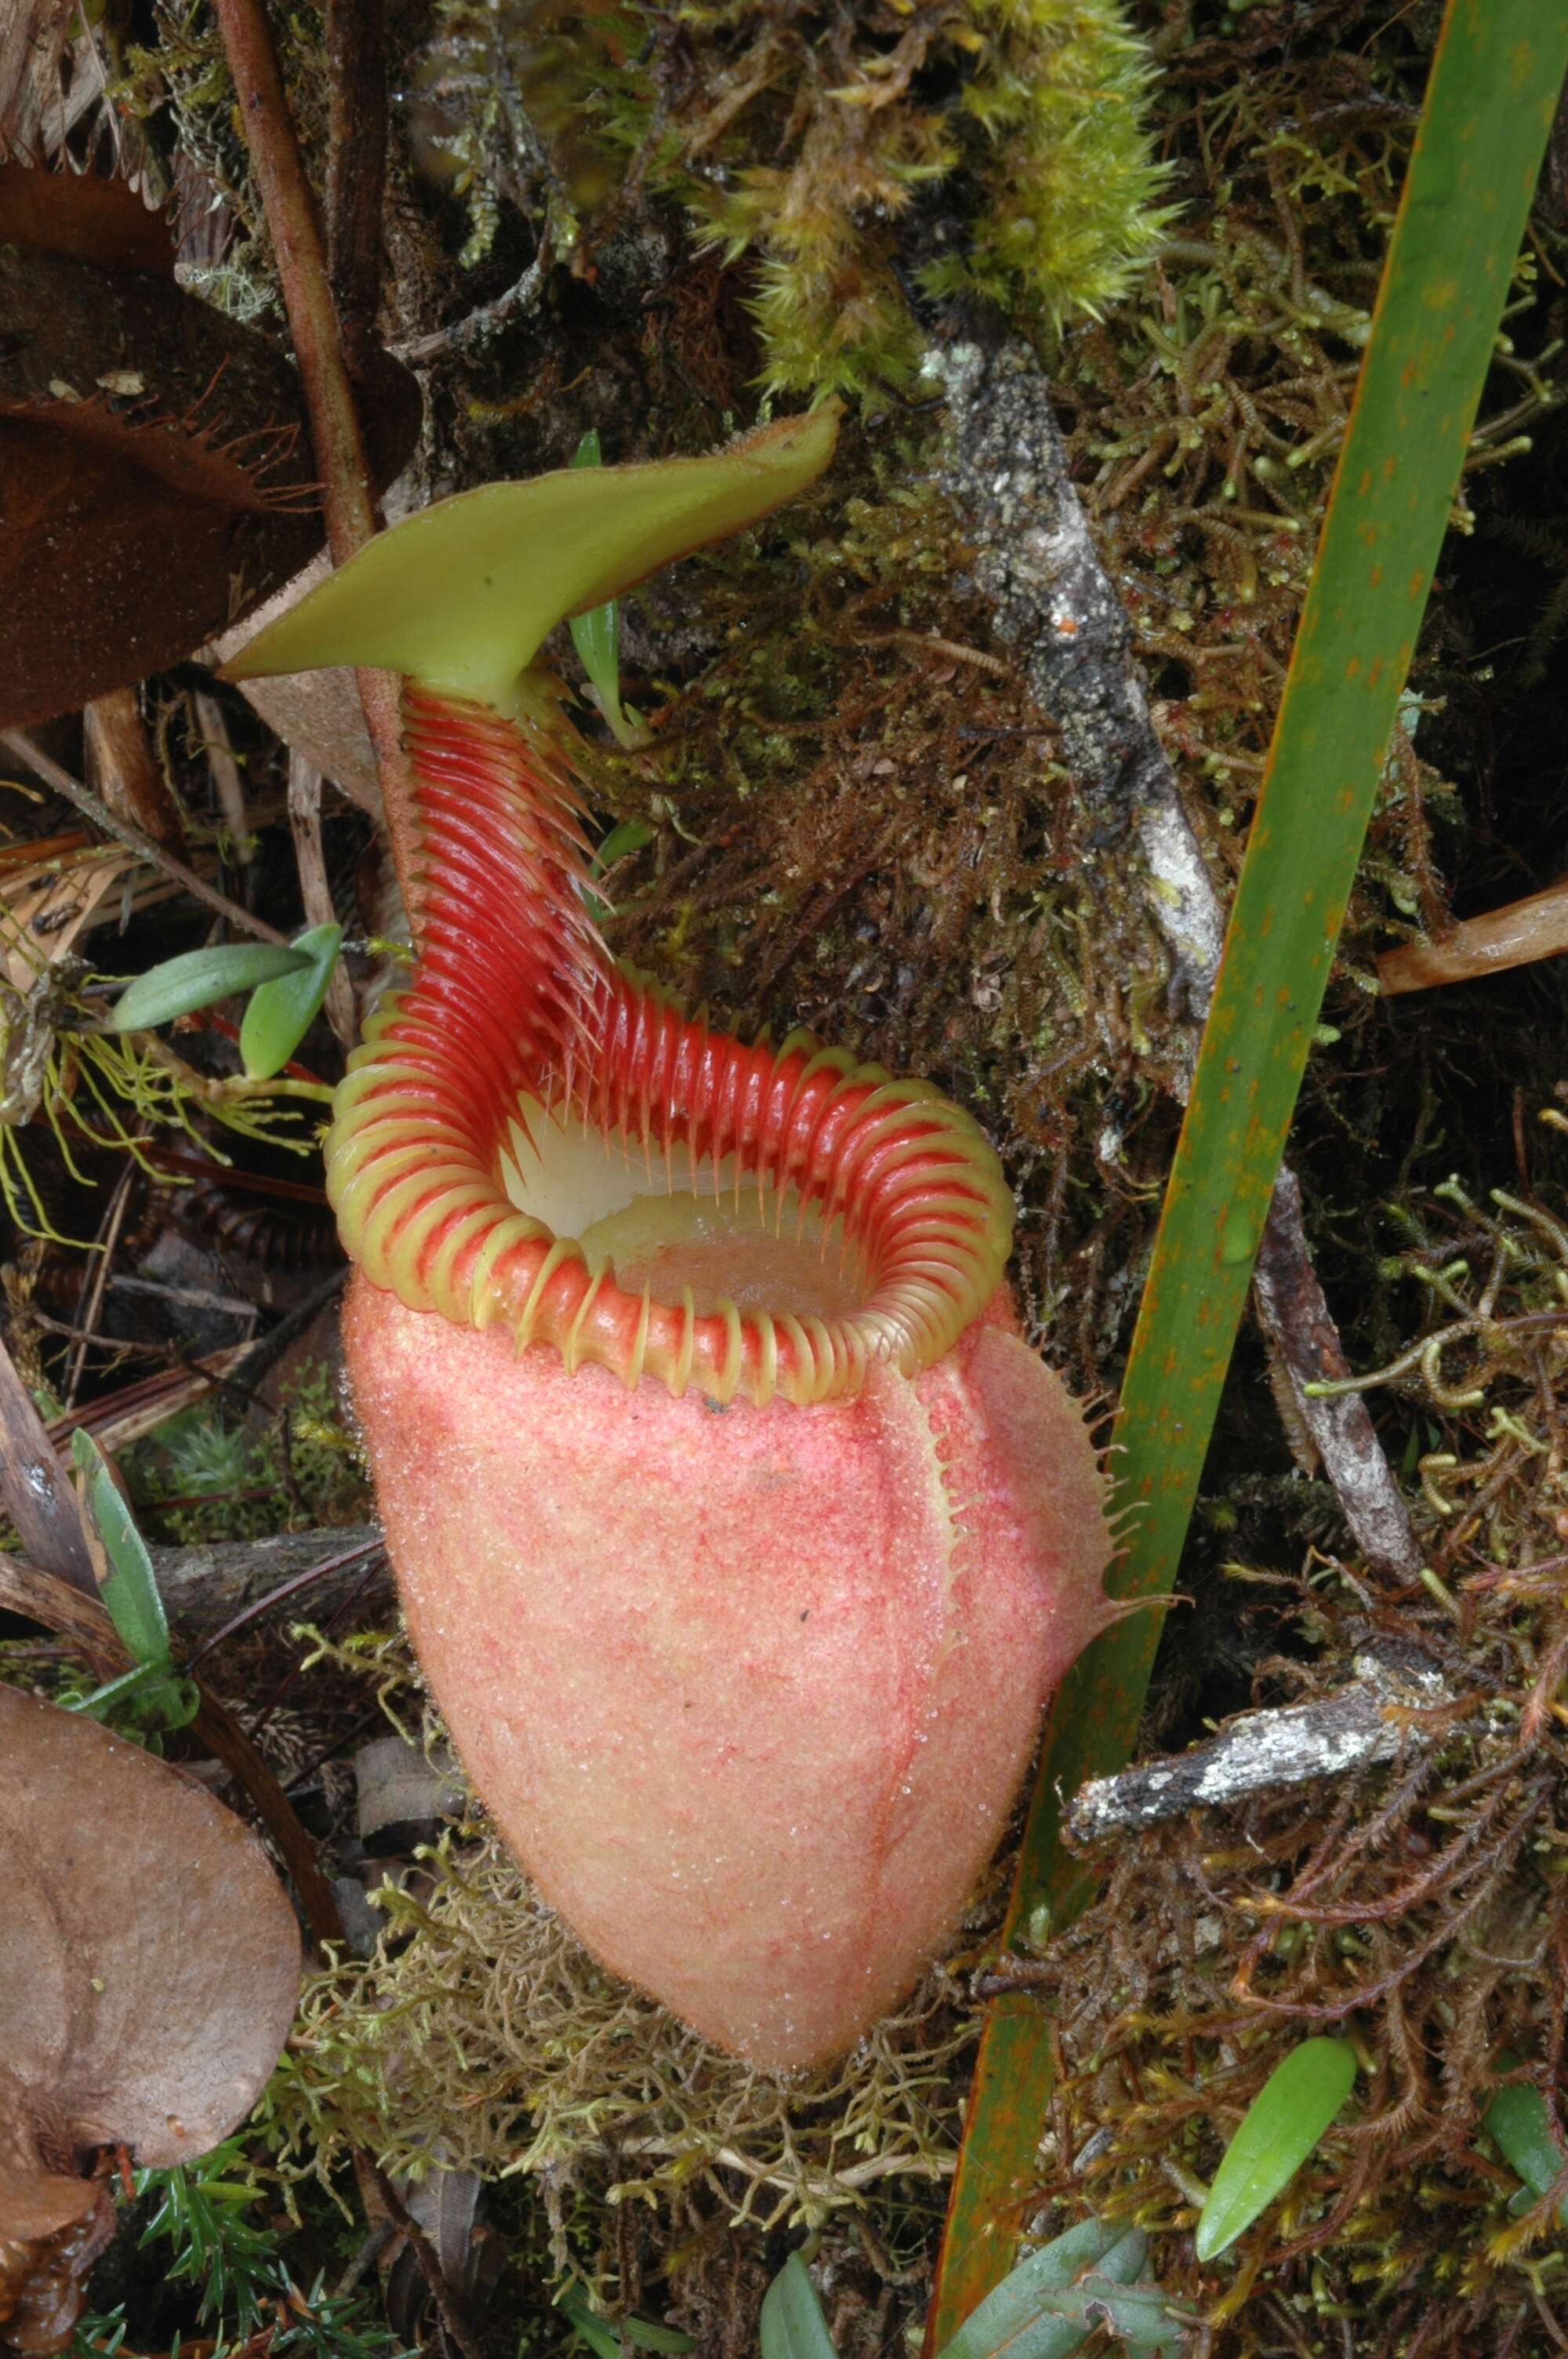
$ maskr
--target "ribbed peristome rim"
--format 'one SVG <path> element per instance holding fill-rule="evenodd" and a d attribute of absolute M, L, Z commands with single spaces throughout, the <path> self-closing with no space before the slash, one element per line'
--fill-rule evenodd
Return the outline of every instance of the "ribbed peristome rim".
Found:
<path fill-rule="evenodd" d="M 410 1308 L 556 1349 L 568 1368 L 597 1362 L 633 1386 L 650 1376 L 678 1396 L 692 1386 L 717 1400 L 816 1402 L 856 1392 L 873 1361 L 914 1374 L 946 1351 L 995 1291 L 1011 1242 L 1011 1201 L 997 1158 L 973 1120 L 926 1082 L 899 1080 L 797 1034 L 780 1046 L 744 1044 L 682 1013 L 651 984 L 615 967 L 599 942 L 580 894 L 587 856 L 577 801 L 555 732 L 508 721 L 485 705 L 409 687 L 404 716 L 418 782 L 422 845 L 419 962 L 410 988 L 373 1019 L 341 1090 L 328 1147 L 328 1185 L 347 1249 L 370 1279 Z M 865 1278 L 862 1301 L 842 1316 L 795 1316 L 789 1309 L 697 1310 L 689 1288 L 675 1302 L 621 1287 L 609 1265 L 595 1271 L 579 1245 L 515 1208 L 502 1174 L 529 1103 L 571 1116 L 641 1159 L 683 1148 L 696 1169 L 730 1169 L 762 1190 L 795 1192 L 826 1227 L 838 1222 Z"/>

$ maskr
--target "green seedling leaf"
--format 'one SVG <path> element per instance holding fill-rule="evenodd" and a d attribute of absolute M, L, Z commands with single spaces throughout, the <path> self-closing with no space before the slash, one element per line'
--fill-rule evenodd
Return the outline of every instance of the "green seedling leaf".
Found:
<path fill-rule="evenodd" d="M 644 821 L 630 820 L 620 823 L 608 833 L 598 847 L 593 862 L 594 872 L 600 874 L 621 859 L 640 849 L 654 839 L 655 830 Z"/>
<path fill-rule="evenodd" d="M 1228 2248 L 1287 2185 L 1306 2160 L 1347 2099 L 1357 2070 L 1354 2050 L 1346 2042 L 1316 2037 L 1300 2045 L 1275 2069 L 1249 2108 L 1225 2154 L 1198 2221 L 1195 2242 L 1198 2259 L 1206 2263 Z"/>
<path fill-rule="evenodd" d="M 174 957 L 137 978 L 123 992 L 107 1019 L 109 1029 L 123 1031 L 150 1029 L 229 996 L 250 990 L 308 966 L 308 954 L 289 946 L 258 943 L 216 945 Z"/>
<path fill-rule="evenodd" d="M 178 1674 L 171 1658 L 166 1617 L 146 1548 L 95 1440 L 80 1429 L 72 1436 L 72 1459 L 84 1474 L 88 1508 L 111 1568 L 100 1592 L 115 1629 L 135 1659 L 134 1668 L 83 1697 L 72 1709 L 100 1721 L 114 1712 L 129 1709 L 133 1721 L 153 1728 L 179 1728 L 193 1721 L 200 1702 L 195 1682 Z"/>
<path fill-rule="evenodd" d="M 621 702 L 619 677 L 619 603 L 612 599 L 572 617 L 568 625 L 574 647 L 597 694 L 605 718 L 618 744 L 624 747 L 641 742 L 645 733 L 627 718 Z M 591 429 L 583 434 L 570 464 L 573 469 L 598 468 L 602 463 L 599 431 Z"/>
<path fill-rule="evenodd" d="M 1098 2305 L 1103 2314 L 1108 2289 L 1130 2287 L 1144 2267 L 1148 2242 L 1140 2231 L 1125 2231 L 1093 2219 L 1083 2222 L 1019 2264 L 968 2317 L 943 2350 L 939 2359 L 1068 2359 L 1087 2340 L 1098 2320 L 1092 2312 L 1095 2295 L 1077 2299 L 1087 2284 L 1099 2287 Z M 1162 2311 L 1161 2332 L 1169 2335 L 1171 2320 Z"/>
<path fill-rule="evenodd" d="M 792 2253 L 770 2286 L 761 2313 L 761 2359 L 838 2359 L 816 2293 L 799 2252 Z"/>
<path fill-rule="evenodd" d="M 143 1663 L 136 1666 L 83 1696 L 62 1704 L 62 1708 L 105 1723 L 118 1716 L 157 1728 L 176 1729 L 190 1723 L 200 1708 L 200 1693 L 194 1681 L 165 1671 L 157 1665 Z"/>
<path fill-rule="evenodd" d="M 299 1045 L 323 1002 L 341 942 L 341 927 L 328 922 L 300 933 L 289 947 L 308 962 L 261 984 L 253 993 L 241 1025 L 240 1048 L 245 1073 L 252 1080 L 268 1080 L 283 1069 Z"/>
<path fill-rule="evenodd" d="M 526 482 L 489 484 L 437 503 L 381 535 L 251 641 L 222 675 L 233 680 L 351 662 L 388 669 L 454 694 L 475 696 L 504 708 L 544 640 L 561 619 L 602 605 L 675 559 L 756 522 L 814 482 L 832 458 L 839 411 L 829 403 L 806 416 L 780 420 L 707 457 L 620 467 L 566 468 Z"/>
<path fill-rule="evenodd" d="M 622 2332 L 624 2343 L 656 2352 L 678 2354 L 688 2353 L 696 2347 L 695 2337 L 660 2323 L 633 2317 L 623 2321 Z"/>
<path fill-rule="evenodd" d="M 577 2334 L 596 2355 L 596 2359 L 624 2359 L 621 2337 L 615 2327 L 596 2316 L 579 2298 L 568 2296 L 562 2299 L 559 2305 Z"/>
<path fill-rule="evenodd" d="M 1507 2161 L 1526 2183 L 1515 2201 L 1521 2212 L 1547 2193 L 1560 2177 L 1568 2159 L 1552 2131 L 1546 2102 L 1535 2086 L 1520 2082 L 1500 2088 L 1492 2095 L 1482 2122 Z M 1567 2198 L 1558 2207 L 1559 2223 L 1568 2226 Z"/>
<path fill-rule="evenodd" d="M 109 1560 L 110 1571 L 102 1590 L 103 1602 L 121 1637 L 137 1663 L 162 1668 L 170 1664 L 168 1625 L 148 1552 L 96 1440 L 80 1428 L 71 1438 L 72 1459 L 85 1477 L 87 1505 Z"/>

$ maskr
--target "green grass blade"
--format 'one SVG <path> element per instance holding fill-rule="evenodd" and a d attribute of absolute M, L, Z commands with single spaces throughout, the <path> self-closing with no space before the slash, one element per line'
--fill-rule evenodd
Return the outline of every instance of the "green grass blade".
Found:
<path fill-rule="evenodd" d="M 1568 59 L 1568 0 L 1450 0 L 1247 853 L 1125 1380 L 1118 1428 L 1124 1497 L 1140 1508 L 1115 1584 L 1121 1595 L 1156 1597 L 1171 1590 L 1334 950 Z M 1051 2077 L 1046 2022 L 1028 2000 L 999 2001 L 983 2036 L 928 2341 L 937 2350 L 1007 2269 L 1011 2214 L 1027 2194 Z M 1155 1613 L 1126 1618 L 1098 1642 L 1056 1695 L 1007 1929 L 1011 1940 L 1047 1911 L 1059 1923 L 1082 1900 L 1088 1880 L 1056 1843 L 1057 1791 L 1124 1766 L 1131 1749 L 1160 1629 Z"/>
<path fill-rule="evenodd" d="M 1222 2158 L 1196 2226 L 1194 2245 L 1199 2260 L 1206 2263 L 1227 2250 L 1294 2177 L 1345 2104 L 1357 2076 L 1357 2058 L 1347 2041 L 1313 2037 L 1290 2052 L 1269 2077 L 1245 2114 Z"/>
<path fill-rule="evenodd" d="M 618 743 L 624 745 L 635 741 L 621 705 L 619 659 L 619 603 L 613 599 L 570 618 L 568 626 L 574 647 L 600 699 L 601 710 Z M 601 463 L 600 440 L 596 429 L 584 432 L 569 464 L 574 468 L 598 468 Z"/>

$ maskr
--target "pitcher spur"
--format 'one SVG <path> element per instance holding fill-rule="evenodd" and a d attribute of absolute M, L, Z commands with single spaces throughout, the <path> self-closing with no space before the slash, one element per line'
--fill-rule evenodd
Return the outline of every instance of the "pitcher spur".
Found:
<path fill-rule="evenodd" d="M 355 1271 L 343 1321 L 347 1360 L 410 1633 L 468 1770 L 509 1847 L 599 1958 L 724 2047 L 776 2070 L 831 2058 L 899 1999 L 955 1923 L 1004 1822 L 1051 1688 L 1108 1618 L 1103 1484 L 1080 1409 L 1017 1333 L 1003 1282 L 1012 1205 L 997 1158 L 971 1118 L 924 1082 L 899 1080 L 804 1036 L 748 1046 L 691 1017 L 604 951 L 583 898 L 589 853 L 561 687 L 534 658 L 557 620 L 606 601 L 684 551 L 752 524 L 816 479 L 832 456 L 836 419 L 827 410 L 776 425 L 710 456 L 495 484 L 442 502 L 384 535 L 250 643 L 231 677 L 355 663 L 398 671 L 415 783 L 412 983 L 373 1018 L 341 1091 L 328 1147 L 329 1189 Z"/>

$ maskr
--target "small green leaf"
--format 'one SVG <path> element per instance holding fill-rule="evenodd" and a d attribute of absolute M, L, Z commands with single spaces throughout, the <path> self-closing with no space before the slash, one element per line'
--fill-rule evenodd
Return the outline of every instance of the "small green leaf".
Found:
<path fill-rule="evenodd" d="M 568 626 L 575 649 L 599 697 L 600 707 L 617 742 L 623 746 L 642 742 L 642 728 L 631 725 L 621 705 L 619 674 L 619 604 L 613 599 L 570 618 Z M 597 468 L 602 463 L 599 431 L 591 429 L 582 435 L 569 465 L 574 469 Z"/>
<path fill-rule="evenodd" d="M 594 856 L 593 866 L 595 873 L 601 873 L 621 859 L 640 849 L 654 840 L 655 830 L 644 821 L 630 820 L 620 823 L 608 833 L 600 844 Z"/>
<path fill-rule="evenodd" d="M 768 2288 L 761 2312 L 761 2359 L 838 2359 L 817 2296 L 799 2252 L 792 2253 Z"/>
<path fill-rule="evenodd" d="M 575 2332 L 596 2355 L 596 2359 L 622 2359 L 622 2347 L 619 2332 L 607 2321 L 597 2317 L 579 2297 L 568 2296 L 561 2300 L 559 2305 Z"/>
<path fill-rule="evenodd" d="M 289 946 L 256 942 L 216 945 L 180 955 L 159 964 L 131 983 L 121 995 L 108 1018 L 109 1028 L 122 1031 L 149 1029 L 226 997 L 244 992 L 309 965 L 308 954 Z"/>
<path fill-rule="evenodd" d="M 101 1596 L 118 1633 L 137 1663 L 164 1668 L 170 1664 L 168 1625 L 148 1552 L 96 1440 L 80 1427 L 71 1436 L 72 1459 L 86 1477 L 87 1505 L 109 1560 L 110 1571 Z"/>
<path fill-rule="evenodd" d="M 679 2354 L 688 2353 L 696 2347 L 695 2337 L 660 2323 L 633 2317 L 622 2321 L 622 2332 L 625 2343 L 656 2352 Z"/>
<path fill-rule="evenodd" d="M 1314 2037 L 1294 2049 L 1273 2071 L 1247 2111 L 1222 2159 L 1198 2222 L 1195 2242 L 1198 2260 L 1206 2262 L 1226 2251 L 1293 2178 L 1340 2111 L 1349 2094 L 1357 2070 L 1354 2049 L 1345 2041 Z"/>
<path fill-rule="evenodd" d="M 308 963 L 262 984 L 254 991 L 241 1024 L 240 1054 L 248 1078 L 262 1081 L 275 1076 L 294 1054 L 320 1007 L 333 971 L 341 939 L 341 927 L 327 922 L 300 933 L 289 947 L 305 957 Z"/>
<path fill-rule="evenodd" d="M 1568 2159 L 1552 2131 L 1547 2106 L 1538 2088 L 1520 2082 L 1496 2090 L 1483 2117 L 1483 2125 L 1509 2163 L 1523 2180 L 1530 2202 L 1545 2195 L 1560 2176 Z M 1564 2199 L 1558 2210 L 1559 2222 L 1568 2225 L 1568 2199 Z M 1503 2059 L 1505 2070 L 1512 2060 Z"/>
<path fill-rule="evenodd" d="M 1068 2359 L 1086 2341 L 1108 2302 L 1109 2289 L 1131 2287 L 1145 2264 L 1148 2242 L 1140 2231 L 1128 2231 L 1089 2218 L 1022 2261 L 968 2318 L 942 2351 L 941 2359 Z M 1168 2335 L 1171 2321 L 1162 2309 L 1159 2329 Z"/>
<path fill-rule="evenodd" d="M 200 1700 L 195 1683 L 177 1673 L 170 1654 L 167 1622 L 147 1549 L 95 1440 L 80 1429 L 72 1436 L 72 1458 L 86 1478 L 87 1505 L 111 1568 L 100 1593 L 118 1634 L 135 1659 L 134 1668 L 90 1693 L 71 1708 L 98 1720 L 112 1711 L 128 1709 L 135 1722 L 153 1727 L 178 1728 L 194 1719 Z"/>
<path fill-rule="evenodd" d="M 154 1663 L 141 1663 L 83 1696 L 64 1704 L 63 1708 L 103 1722 L 117 1714 L 139 1725 L 156 1729 L 177 1729 L 190 1724 L 200 1709 L 200 1691 L 195 1681 Z"/>

